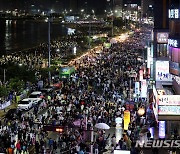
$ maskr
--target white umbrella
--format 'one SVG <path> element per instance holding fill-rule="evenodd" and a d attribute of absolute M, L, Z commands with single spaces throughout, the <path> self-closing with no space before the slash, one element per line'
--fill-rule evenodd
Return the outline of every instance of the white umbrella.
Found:
<path fill-rule="evenodd" d="M 97 123 L 95 126 L 96 128 L 101 129 L 110 129 L 110 128 L 107 124 L 103 123 Z"/>

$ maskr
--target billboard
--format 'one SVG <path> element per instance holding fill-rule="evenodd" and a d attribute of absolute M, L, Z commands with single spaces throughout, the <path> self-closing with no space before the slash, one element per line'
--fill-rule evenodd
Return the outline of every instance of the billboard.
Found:
<path fill-rule="evenodd" d="M 157 35 L 157 43 L 168 43 L 168 41 L 169 33 L 167 32 L 158 32 Z"/>
<path fill-rule="evenodd" d="M 180 95 L 158 95 L 158 105 L 175 106 L 180 106 Z"/>
<path fill-rule="evenodd" d="M 179 63 L 174 62 L 170 61 L 169 64 L 169 70 L 171 74 L 178 75 L 179 77 L 180 73 L 180 70 Z"/>
<path fill-rule="evenodd" d="M 159 106 L 158 109 L 158 115 L 167 115 L 165 116 L 170 115 L 180 115 L 180 106 Z"/>
<path fill-rule="evenodd" d="M 156 81 L 172 81 L 172 77 L 170 73 L 169 72 L 169 61 L 156 61 Z"/>
<path fill-rule="evenodd" d="M 147 81 L 146 80 L 142 80 L 141 83 L 141 98 L 147 98 Z"/>
<path fill-rule="evenodd" d="M 178 9 L 169 9 L 169 18 L 172 19 L 176 19 L 180 18 L 180 10 Z"/>

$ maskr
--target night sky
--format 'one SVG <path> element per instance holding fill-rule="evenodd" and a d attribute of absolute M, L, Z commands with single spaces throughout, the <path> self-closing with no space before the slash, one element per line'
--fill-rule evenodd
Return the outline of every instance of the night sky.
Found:
<path fill-rule="evenodd" d="M 63 9 L 69 9 L 73 7 L 74 8 L 78 9 L 84 7 L 98 9 L 104 9 L 106 5 L 107 1 L 106 3 L 107 0 L 0 0 L 0 9 L 16 9 L 14 8 L 21 9 L 25 9 L 30 8 L 33 3 L 34 7 L 42 9 L 52 9 L 54 6 L 54 8 Z"/>

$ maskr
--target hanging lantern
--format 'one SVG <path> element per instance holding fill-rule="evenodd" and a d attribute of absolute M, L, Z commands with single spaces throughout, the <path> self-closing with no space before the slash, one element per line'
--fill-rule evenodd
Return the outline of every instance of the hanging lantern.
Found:
<path fill-rule="evenodd" d="M 145 114 L 145 109 L 143 108 L 139 108 L 138 111 L 138 115 L 141 116 Z"/>

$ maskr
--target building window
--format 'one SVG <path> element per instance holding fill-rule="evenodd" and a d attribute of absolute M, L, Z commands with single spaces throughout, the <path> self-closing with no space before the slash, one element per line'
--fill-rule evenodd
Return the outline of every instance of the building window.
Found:
<path fill-rule="evenodd" d="M 167 52 L 168 52 L 167 48 L 167 44 L 157 44 L 157 56 L 160 57 L 167 57 L 168 56 Z"/>

